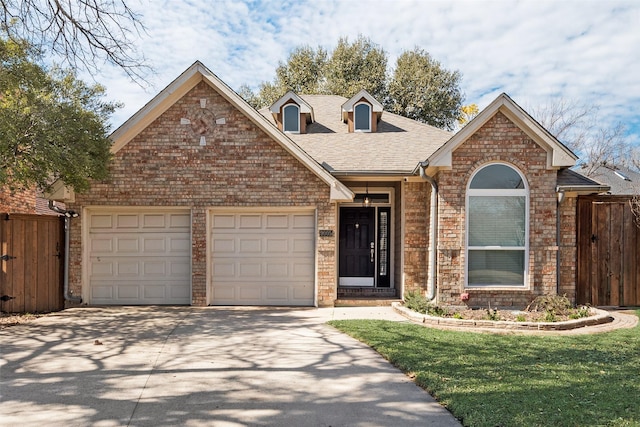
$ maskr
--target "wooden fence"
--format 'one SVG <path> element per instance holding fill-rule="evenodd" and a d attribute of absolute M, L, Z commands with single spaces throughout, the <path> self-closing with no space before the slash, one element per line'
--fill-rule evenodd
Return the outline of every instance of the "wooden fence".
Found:
<path fill-rule="evenodd" d="M 0 214 L 0 255 L 2 259 L 0 265 L 0 309 L 5 312 L 14 313 L 58 311 L 64 308 L 63 291 L 64 225 L 62 218 L 54 216 L 15 214 Z"/>
<path fill-rule="evenodd" d="M 576 303 L 581 304 L 590 304 L 596 306 L 640 306 L 640 227 L 636 224 L 629 201 L 632 197 L 622 196 L 586 196 L 578 199 L 577 225 L 578 231 L 577 240 L 578 258 Z"/>

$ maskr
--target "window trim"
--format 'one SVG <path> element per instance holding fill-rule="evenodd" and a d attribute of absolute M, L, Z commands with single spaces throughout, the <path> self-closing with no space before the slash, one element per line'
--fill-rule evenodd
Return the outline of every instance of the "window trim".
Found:
<path fill-rule="evenodd" d="M 467 184 L 465 196 L 465 279 L 464 284 L 465 290 L 518 290 L 527 291 L 531 289 L 531 284 L 529 278 L 529 258 L 530 222 L 530 189 L 527 181 L 524 175 L 518 168 L 511 164 L 504 162 L 491 162 L 478 167 L 471 176 Z M 525 229 L 524 242 L 524 246 L 469 246 L 469 224 L 470 210 L 469 199 L 471 196 L 476 197 L 496 197 L 500 196 L 525 197 L 525 216 L 524 223 Z M 469 283 L 469 275 L 470 259 L 469 252 L 475 250 L 498 251 L 524 251 L 523 283 L 518 285 L 488 284 L 478 284 L 474 285 Z M 509 167 L 519 175 L 523 182 L 524 188 L 520 189 L 472 189 L 471 184 L 473 180 L 481 170 L 494 165 L 503 165 Z"/>
<path fill-rule="evenodd" d="M 293 103 L 288 103 L 290 104 L 285 104 L 282 108 L 282 128 L 284 133 L 300 134 L 300 108 L 297 104 Z M 297 119 L 297 130 L 293 131 L 294 130 L 286 130 L 286 124 L 287 124 L 285 111 L 289 108 L 295 108 L 297 111 L 296 117 Z"/>
<path fill-rule="evenodd" d="M 362 101 L 355 104 L 353 108 L 353 126 L 354 132 L 371 132 L 372 126 L 371 120 L 372 112 L 372 106 L 367 102 Z M 367 129 L 357 129 L 356 112 L 357 108 L 362 105 L 366 106 L 368 110 L 368 114 Z"/>

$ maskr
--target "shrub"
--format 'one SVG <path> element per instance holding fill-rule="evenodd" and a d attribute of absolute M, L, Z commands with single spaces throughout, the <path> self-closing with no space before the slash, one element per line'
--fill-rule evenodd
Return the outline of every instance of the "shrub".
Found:
<path fill-rule="evenodd" d="M 411 310 L 419 313 L 426 314 L 429 305 L 429 302 L 426 297 L 417 291 L 410 291 L 405 294 L 404 299 L 405 306 Z"/>
<path fill-rule="evenodd" d="M 442 317 L 448 315 L 448 310 L 442 307 L 433 304 L 427 300 L 427 298 L 418 291 L 410 291 L 405 294 L 404 302 L 406 307 L 416 312 L 429 315 Z"/>

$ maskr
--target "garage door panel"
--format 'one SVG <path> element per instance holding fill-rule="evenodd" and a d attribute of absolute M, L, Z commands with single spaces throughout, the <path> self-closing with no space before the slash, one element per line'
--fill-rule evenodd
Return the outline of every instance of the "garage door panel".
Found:
<path fill-rule="evenodd" d="M 116 298 L 122 302 L 136 300 L 140 300 L 140 286 L 136 284 L 121 284 L 115 287 L 116 294 Z"/>
<path fill-rule="evenodd" d="M 258 279 L 263 277 L 262 264 L 258 262 L 244 262 L 239 264 L 238 275 L 239 279 L 254 278 L 258 278 Z"/>
<path fill-rule="evenodd" d="M 289 224 L 290 216 L 285 214 L 266 214 L 266 229 L 284 229 L 289 228 Z"/>
<path fill-rule="evenodd" d="M 181 212 L 128 212 L 90 212 L 88 223 L 90 244 L 89 273 L 90 301 L 94 304 L 189 304 L 191 300 L 190 277 L 190 215 L 187 211 Z"/>
<path fill-rule="evenodd" d="M 238 241 L 239 253 L 244 254 L 251 253 L 249 254 L 262 253 L 262 240 L 255 238 L 241 238 Z"/>
<path fill-rule="evenodd" d="M 298 229 L 315 230 L 315 219 L 313 215 L 305 215 L 295 214 L 291 216 L 293 221 L 292 226 L 293 229 Z"/>
<path fill-rule="evenodd" d="M 253 230 L 262 228 L 262 224 L 263 214 L 242 214 L 238 216 L 239 222 L 239 229 L 251 229 Z"/>
<path fill-rule="evenodd" d="M 315 264 L 315 216 L 312 212 L 296 213 L 215 213 L 211 214 L 212 282 L 212 303 L 218 305 L 313 305 L 314 299 Z"/>

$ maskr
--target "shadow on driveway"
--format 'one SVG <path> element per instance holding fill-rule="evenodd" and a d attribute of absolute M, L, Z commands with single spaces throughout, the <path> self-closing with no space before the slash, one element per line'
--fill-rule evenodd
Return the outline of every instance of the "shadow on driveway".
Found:
<path fill-rule="evenodd" d="M 46 425 L 155 426 L 188 425 L 240 426 L 459 426 L 458 422 L 425 392 L 368 347 L 324 324 L 325 319 L 314 309 L 151 307 L 73 308 L 0 332 L 2 357 L 0 361 L 0 425 L 42 424 Z"/>

